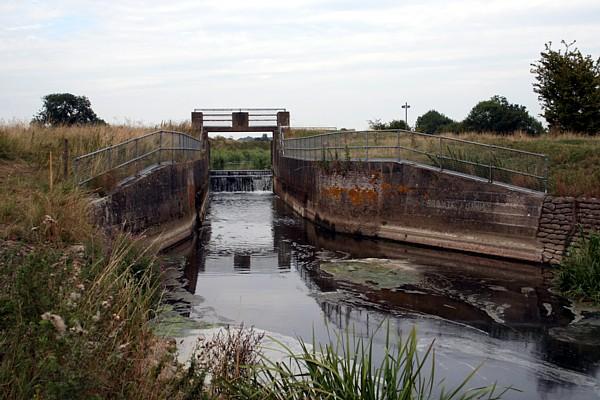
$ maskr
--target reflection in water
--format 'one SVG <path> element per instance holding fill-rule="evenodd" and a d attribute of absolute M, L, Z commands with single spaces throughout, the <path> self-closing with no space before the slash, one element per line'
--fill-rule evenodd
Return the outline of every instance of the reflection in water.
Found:
<path fill-rule="evenodd" d="M 435 338 L 436 359 L 439 364 L 440 378 L 456 383 L 484 361 L 474 384 L 487 385 L 497 380 L 500 385 L 512 385 L 524 391 L 511 393 L 507 398 L 528 399 L 568 398 L 573 399 L 596 398 L 599 388 L 598 347 L 571 344 L 550 333 L 569 324 L 573 318 L 566 302 L 549 291 L 543 269 L 534 266 L 403 245 L 380 240 L 360 239 L 324 232 L 295 215 L 278 199 L 270 193 L 219 193 L 213 195 L 201 238 L 194 243 L 174 250 L 175 254 L 185 254 L 187 259 L 184 272 L 187 289 L 202 298 L 202 302 L 188 305 L 190 317 L 218 324 L 242 323 L 281 334 L 325 341 L 333 331 L 349 330 L 360 336 L 373 338 L 376 354 L 382 355 L 386 330 L 380 326 L 387 323 L 391 332 L 400 335 L 416 326 L 422 350 Z M 412 280 L 384 289 L 371 282 L 353 282 L 346 279 L 336 279 L 322 271 L 323 262 L 341 260 L 359 260 L 373 262 L 390 260 L 412 274 Z"/>

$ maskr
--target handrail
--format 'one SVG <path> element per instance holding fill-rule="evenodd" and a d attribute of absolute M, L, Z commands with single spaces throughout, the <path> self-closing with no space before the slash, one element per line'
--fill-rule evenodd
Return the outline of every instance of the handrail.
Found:
<path fill-rule="evenodd" d="M 321 161 L 342 160 L 338 151 L 343 150 L 346 160 L 386 160 L 409 161 L 487 179 L 491 182 L 506 184 L 537 191 L 547 192 L 548 184 L 548 157 L 544 154 L 438 135 L 431 135 L 419 132 L 398 129 L 386 130 L 338 131 L 294 138 L 286 138 L 282 129 L 281 134 L 281 150 L 284 157 Z"/>
<path fill-rule="evenodd" d="M 121 171 L 127 176 L 134 175 L 151 165 L 159 165 L 166 161 L 173 163 L 192 160 L 198 158 L 196 154 L 204 149 L 202 141 L 186 133 L 168 130 L 158 130 L 120 142 L 74 158 L 73 163 L 75 180 L 78 185 L 82 185 L 110 172 L 121 170 L 129 166 L 134 166 L 126 171 Z"/>

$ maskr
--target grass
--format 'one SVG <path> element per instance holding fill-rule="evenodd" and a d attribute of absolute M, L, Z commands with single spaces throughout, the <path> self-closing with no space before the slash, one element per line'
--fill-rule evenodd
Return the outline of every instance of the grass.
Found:
<path fill-rule="evenodd" d="M 171 385 L 173 369 L 171 347 L 153 336 L 148 321 L 153 317 L 160 298 L 160 272 L 158 264 L 150 251 L 139 246 L 134 238 L 123 236 L 108 238 L 90 223 L 87 194 L 56 173 L 50 178 L 47 153 L 61 148 L 63 138 L 68 138 L 75 151 L 84 152 L 137 134 L 147 129 L 122 127 L 29 128 L 22 126 L 0 127 L 0 394 L 6 399 L 39 398 L 51 399 L 74 398 L 167 398 L 179 392 Z"/>
<path fill-rule="evenodd" d="M 271 166 L 271 141 L 241 141 L 220 137 L 210 138 L 210 146 L 211 156 L 210 163 L 211 169 L 223 170 L 224 169 L 269 169 Z"/>
<path fill-rule="evenodd" d="M 497 390 L 496 385 L 470 389 L 469 384 L 477 369 L 467 376 L 460 384 L 450 389 L 444 387 L 440 381 L 436 381 L 433 342 L 421 356 L 417 350 L 417 337 L 414 328 L 404 341 L 401 337 L 398 342 L 392 345 L 388 329 L 385 353 L 380 363 L 376 363 L 373 351 L 373 340 L 352 336 L 347 331 L 345 335 L 337 335 L 335 341 L 326 345 L 308 344 L 299 339 L 301 351 L 297 354 L 280 342 L 277 350 L 283 350 L 285 354 L 285 361 L 273 361 L 263 358 L 254 364 L 245 366 L 246 372 L 240 374 L 213 377 L 211 384 L 213 391 L 228 399 L 341 399 L 386 400 L 409 399 L 497 399 L 502 397 L 507 390 Z M 255 341 L 247 340 L 255 347 Z"/>
<path fill-rule="evenodd" d="M 545 135 L 533 137 L 522 134 L 518 134 L 511 136 L 503 136 L 487 134 L 466 133 L 457 136 L 460 138 L 498 145 L 516 149 L 539 153 L 548 155 L 549 161 L 549 193 L 562 196 L 600 196 L 600 136 L 596 137 L 571 133 L 556 135 Z"/>
<path fill-rule="evenodd" d="M 571 246 L 566 256 L 562 262 L 556 280 L 557 287 L 565 295 L 580 301 L 590 302 L 596 305 L 600 305 L 600 232 L 591 232 L 589 235 L 583 236 Z"/>

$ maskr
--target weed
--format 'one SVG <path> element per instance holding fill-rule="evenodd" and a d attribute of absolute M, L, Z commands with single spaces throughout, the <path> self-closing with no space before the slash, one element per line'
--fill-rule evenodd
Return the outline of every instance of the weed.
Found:
<path fill-rule="evenodd" d="M 570 247 L 561 265 L 557 276 L 556 283 L 561 292 L 567 296 L 583 301 L 589 301 L 595 304 L 600 304 L 600 232 L 591 232 L 586 236 L 582 234 L 580 238 Z"/>
<path fill-rule="evenodd" d="M 498 399 L 509 389 L 497 391 L 496 385 L 480 388 L 467 388 L 468 383 L 478 370 L 473 371 L 455 388 L 447 390 L 435 381 L 435 358 L 432 343 L 422 356 L 417 351 L 417 337 L 414 328 L 407 338 L 392 346 L 388 329 L 386 351 L 381 362 L 375 365 L 373 350 L 373 340 L 351 336 L 347 331 L 345 335 L 338 335 L 334 344 L 318 345 L 313 341 L 312 347 L 300 340 L 301 352 L 296 354 L 283 344 L 278 344 L 286 351 L 287 361 L 273 361 L 266 359 L 248 368 L 253 372 L 250 378 L 228 381 L 227 394 L 232 399 L 362 399 L 392 400 L 399 399 L 429 399 L 435 397 L 442 399 Z"/>

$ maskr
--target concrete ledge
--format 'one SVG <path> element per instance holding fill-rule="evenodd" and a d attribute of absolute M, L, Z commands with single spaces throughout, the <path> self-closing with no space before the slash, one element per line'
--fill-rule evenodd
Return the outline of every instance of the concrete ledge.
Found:
<path fill-rule="evenodd" d="M 158 252 L 166 250 L 182 242 L 191 239 L 198 228 L 199 223 L 204 220 L 204 218 L 208 204 L 208 191 L 206 191 L 201 201 L 201 204 L 197 214 L 192 215 L 187 218 L 171 221 L 149 229 L 146 233 L 144 240 L 148 245 L 157 246 Z"/>
<path fill-rule="evenodd" d="M 142 237 L 147 244 L 155 246 L 162 250 L 190 237 L 193 233 L 198 221 L 202 219 L 206 208 L 209 188 L 208 169 L 208 158 L 205 152 L 205 156 L 198 160 L 182 163 L 160 165 L 139 175 L 114 189 L 110 194 L 92 202 L 94 222 L 111 234 L 117 231 L 126 231 Z"/>
<path fill-rule="evenodd" d="M 500 235 L 495 235 L 473 232 L 444 232 L 391 225 L 380 225 L 376 223 L 359 222 L 340 218 L 327 214 L 318 213 L 312 206 L 306 207 L 289 194 L 276 187 L 276 193 L 296 212 L 303 217 L 323 227 L 337 232 L 374 237 L 420 245 L 499 257 L 538 263 L 542 262 L 542 256 L 543 246 L 534 239 L 526 240 L 512 238 Z"/>

